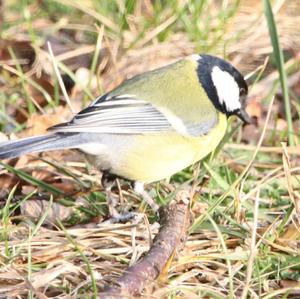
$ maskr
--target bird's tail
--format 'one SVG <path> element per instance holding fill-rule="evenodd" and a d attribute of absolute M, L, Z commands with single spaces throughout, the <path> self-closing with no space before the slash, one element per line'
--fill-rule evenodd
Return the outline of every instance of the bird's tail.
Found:
<path fill-rule="evenodd" d="M 16 140 L 0 143 L 0 160 L 4 159 L 17 157 L 25 154 L 50 150 L 54 150 L 71 148 L 75 148 L 79 145 L 84 141 L 80 138 L 78 133 L 63 134 L 57 133 L 52 134 L 37 136 Z"/>

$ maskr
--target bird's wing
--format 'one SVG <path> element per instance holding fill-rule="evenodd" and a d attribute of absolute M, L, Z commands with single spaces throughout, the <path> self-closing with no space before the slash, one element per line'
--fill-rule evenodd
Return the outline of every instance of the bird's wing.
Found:
<path fill-rule="evenodd" d="M 127 134 L 140 134 L 160 132 L 168 132 L 173 131 L 185 135 L 190 135 L 197 136 L 205 134 L 217 123 L 217 117 L 208 123 L 202 124 L 186 124 L 172 112 L 166 109 L 157 108 L 150 103 L 139 99 L 132 95 L 122 95 L 110 97 L 106 95 L 95 101 L 89 106 L 77 114 L 70 122 L 59 124 L 50 128 L 49 131 L 60 132 L 77 132 Z"/>

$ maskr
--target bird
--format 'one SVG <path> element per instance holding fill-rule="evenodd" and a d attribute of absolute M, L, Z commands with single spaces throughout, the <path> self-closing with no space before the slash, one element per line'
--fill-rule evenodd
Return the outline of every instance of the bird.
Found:
<path fill-rule="evenodd" d="M 98 97 L 88 106 L 77 114 L 68 122 L 58 124 L 50 127 L 45 135 L 29 137 L 22 139 L 0 143 L 0 159 L 14 158 L 28 153 L 66 149 L 75 149 L 85 154 L 90 162 L 106 176 L 120 177 L 134 183 L 134 190 L 157 212 L 158 206 L 145 190 L 144 185 L 167 178 L 204 158 L 216 148 L 226 133 L 228 118 L 235 115 L 245 123 L 251 123 L 251 118 L 246 111 L 246 100 L 248 92 L 248 86 L 242 74 L 229 62 L 219 57 L 206 54 L 192 54 L 165 66 L 143 73 L 125 81 L 114 89 Z"/>

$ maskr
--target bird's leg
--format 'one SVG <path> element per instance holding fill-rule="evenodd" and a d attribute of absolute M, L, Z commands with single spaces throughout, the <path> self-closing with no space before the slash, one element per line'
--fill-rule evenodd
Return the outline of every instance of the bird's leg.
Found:
<path fill-rule="evenodd" d="M 140 182 L 135 182 L 134 184 L 134 188 L 135 192 L 139 194 L 146 202 L 152 209 L 155 212 L 157 212 L 159 208 L 159 207 L 154 201 L 151 197 L 144 189 L 144 183 Z"/>
<path fill-rule="evenodd" d="M 111 223 L 123 223 L 128 221 L 136 216 L 136 213 L 128 212 L 123 213 L 119 213 L 116 208 L 117 205 L 119 201 L 119 196 L 116 196 L 112 191 L 112 189 L 116 182 L 117 178 L 117 177 L 106 172 L 104 172 L 101 179 L 102 186 L 104 187 L 107 199 L 106 198 L 109 211 L 110 218 L 109 221 Z"/>
<path fill-rule="evenodd" d="M 113 218 L 118 217 L 119 214 L 116 208 L 118 201 L 118 200 L 114 194 L 113 195 L 112 189 L 115 183 L 116 179 L 115 177 L 105 172 L 104 172 L 101 179 L 101 183 L 105 191 L 107 199 L 106 197 L 106 199 L 109 211 L 110 216 Z"/>

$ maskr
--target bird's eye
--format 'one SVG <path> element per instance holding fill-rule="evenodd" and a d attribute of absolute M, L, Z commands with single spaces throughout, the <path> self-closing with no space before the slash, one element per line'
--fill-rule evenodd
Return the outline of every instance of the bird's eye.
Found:
<path fill-rule="evenodd" d="M 245 89 L 244 88 L 240 88 L 240 93 L 239 91 L 240 96 L 244 95 L 245 93 Z"/>

